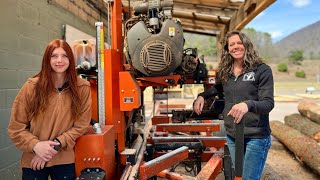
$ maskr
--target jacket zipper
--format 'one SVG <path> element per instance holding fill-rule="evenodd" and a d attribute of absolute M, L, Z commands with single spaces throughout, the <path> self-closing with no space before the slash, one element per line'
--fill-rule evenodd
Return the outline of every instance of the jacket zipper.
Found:
<path fill-rule="evenodd" d="M 235 75 L 233 90 L 233 105 L 237 104 L 236 103 L 236 97 L 235 99 L 236 90 L 237 80 L 239 76 L 240 75 L 236 76 Z M 236 127 L 234 123 L 233 127 L 234 133 L 236 131 Z"/>

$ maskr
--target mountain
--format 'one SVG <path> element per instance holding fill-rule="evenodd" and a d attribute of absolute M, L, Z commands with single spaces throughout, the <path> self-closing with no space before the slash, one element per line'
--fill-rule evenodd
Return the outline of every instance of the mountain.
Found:
<path fill-rule="evenodd" d="M 301 29 L 293 33 L 274 44 L 275 49 L 278 56 L 283 58 L 288 56 L 290 52 L 290 51 L 303 50 L 304 54 L 303 52 L 304 59 L 320 59 L 320 48 L 319 44 L 320 40 L 320 21 L 315 22 L 317 23 L 312 24 Z"/>

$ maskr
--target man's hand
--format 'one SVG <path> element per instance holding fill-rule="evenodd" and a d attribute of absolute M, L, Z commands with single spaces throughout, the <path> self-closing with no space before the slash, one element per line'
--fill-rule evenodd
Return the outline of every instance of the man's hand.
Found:
<path fill-rule="evenodd" d="M 36 170 L 40 170 L 44 168 L 45 166 L 46 161 L 45 161 L 37 155 L 35 155 L 32 160 L 30 164 L 31 168 L 36 171 Z"/>
<path fill-rule="evenodd" d="M 229 116 L 229 115 L 233 117 L 234 117 L 234 122 L 238 124 L 242 119 L 244 115 L 244 114 L 248 112 L 248 108 L 247 104 L 242 102 L 243 103 L 235 104 L 228 113 L 227 116 Z"/>
<path fill-rule="evenodd" d="M 204 103 L 204 98 L 202 96 L 198 96 L 196 100 L 194 101 L 193 105 L 193 109 L 196 114 L 200 115 L 203 109 Z"/>
<path fill-rule="evenodd" d="M 43 160 L 46 162 L 50 160 L 54 155 L 58 153 L 59 152 L 55 150 L 54 151 L 53 146 L 61 144 L 60 143 L 52 141 L 40 141 L 33 147 L 33 151 Z"/>

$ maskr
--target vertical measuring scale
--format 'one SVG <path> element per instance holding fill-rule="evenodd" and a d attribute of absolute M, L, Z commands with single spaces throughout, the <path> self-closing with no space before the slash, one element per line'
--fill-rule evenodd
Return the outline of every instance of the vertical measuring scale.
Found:
<path fill-rule="evenodd" d="M 105 125 L 105 86 L 104 79 L 105 81 L 104 72 L 104 39 L 103 22 L 96 22 L 95 24 L 97 32 L 96 37 L 96 55 L 98 68 L 97 69 L 98 77 L 97 81 L 98 83 L 97 87 L 98 85 L 98 112 L 99 124 L 101 125 Z"/>

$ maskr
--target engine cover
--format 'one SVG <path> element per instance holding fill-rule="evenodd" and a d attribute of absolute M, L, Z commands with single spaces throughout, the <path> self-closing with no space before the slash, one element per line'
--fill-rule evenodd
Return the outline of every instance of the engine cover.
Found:
<path fill-rule="evenodd" d="M 155 76 L 168 75 L 174 72 L 175 69 L 181 64 L 183 55 L 183 47 L 184 43 L 183 32 L 181 25 L 172 20 L 167 19 L 163 23 L 160 32 L 156 34 L 151 34 L 142 20 L 136 24 L 128 31 L 127 35 L 127 39 L 130 57 L 133 68 L 147 76 Z"/>

